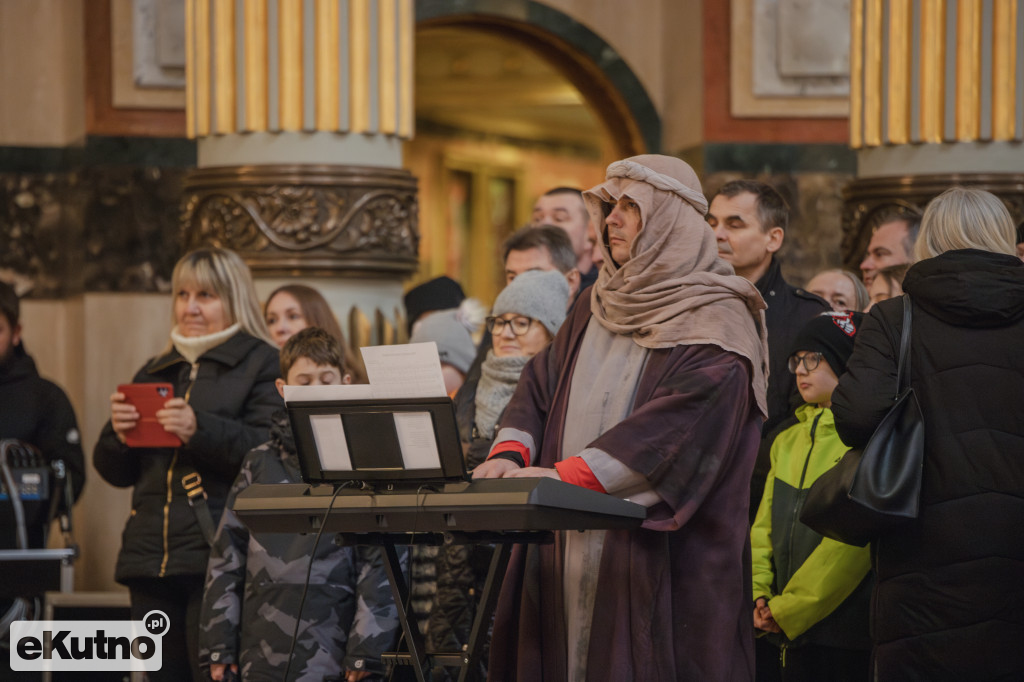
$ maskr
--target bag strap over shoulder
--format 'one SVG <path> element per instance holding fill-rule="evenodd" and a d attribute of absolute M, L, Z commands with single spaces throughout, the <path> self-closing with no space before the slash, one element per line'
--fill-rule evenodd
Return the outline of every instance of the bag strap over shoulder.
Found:
<path fill-rule="evenodd" d="M 910 382 L 910 348 L 912 317 L 912 302 L 909 295 L 904 292 L 903 297 L 903 315 L 898 364 L 898 377 L 896 399 L 901 395 Z"/>
<path fill-rule="evenodd" d="M 185 472 L 181 479 L 182 485 L 186 492 L 188 503 L 194 513 L 201 532 L 207 543 L 212 546 L 216 531 L 216 525 L 213 520 L 212 515 L 207 504 L 207 495 L 202 485 L 201 475 L 191 465 L 180 469 Z"/>

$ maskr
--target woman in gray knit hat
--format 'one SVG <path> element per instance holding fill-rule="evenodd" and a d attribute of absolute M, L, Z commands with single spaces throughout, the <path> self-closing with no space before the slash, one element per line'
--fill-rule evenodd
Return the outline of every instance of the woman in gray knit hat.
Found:
<path fill-rule="evenodd" d="M 486 457 L 502 414 L 511 397 L 525 364 L 552 340 L 565 318 L 569 301 L 569 288 L 564 276 L 558 271 L 528 271 L 517 276 L 498 296 L 486 323 L 492 339 L 492 345 L 481 368 L 479 384 L 466 383 L 456 397 L 456 413 L 468 469 L 474 468 Z M 481 593 L 490 559 L 491 548 L 484 546 L 454 545 L 442 548 L 437 559 L 437 593 L 430 614 L 427 637 L 429 650 L 440 652 L 461 652 L 468 638 L 477 606 L 476 595 Z M 485 679 L 486 654 L 481 657 L 480 679 Z"/>

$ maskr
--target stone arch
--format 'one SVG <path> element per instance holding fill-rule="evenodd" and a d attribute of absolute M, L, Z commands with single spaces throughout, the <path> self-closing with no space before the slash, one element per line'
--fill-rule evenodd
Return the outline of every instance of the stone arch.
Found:
<path fill-rule="evenodd" d="M 661 119 L 643 85 L 621 56 L 601 37 L 565 13 L 533 0 L 507 0 L 497 3 L 492 0 L 421 0 L 416 3 L 416 27 L 454 26 L 498 34 L 521 43 L 543 56 L 575 86 L 602 121 L 622 157 L 645 153 L 658 153 L 661 146 Z"/>

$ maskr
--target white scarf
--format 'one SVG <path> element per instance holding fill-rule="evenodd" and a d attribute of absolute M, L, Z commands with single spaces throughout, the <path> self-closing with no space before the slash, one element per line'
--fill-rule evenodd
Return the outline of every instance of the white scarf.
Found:
<path fill-rule="evenodd" d="M 197 337 L 187 337 L 179 334 L 177 325 L 171 330 L 170 335 L 173 346 L 190 364 L 194 364 L 206 352 L 222 344 L 241 330 L 239 323 L 235 323 L 221 331 Z"/>

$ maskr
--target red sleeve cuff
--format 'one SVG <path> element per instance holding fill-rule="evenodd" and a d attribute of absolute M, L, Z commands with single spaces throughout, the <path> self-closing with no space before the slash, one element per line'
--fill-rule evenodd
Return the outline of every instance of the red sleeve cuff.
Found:
<path fill-rule="evenodd" d="M 528 447 L 518 441 L 508 440 L 496 444 L 492 446 L 488 459 L 494 455 L 501 452 L 514 452 L 519 454 L 522 458 L 524 463 L 524 467 L 530 466 L 530 451 Z"/>
<path fill-rule="evenodd" d="M 555 468 L 563 481 L 603 493 L 607 492 L 603 486 L 594 475 L 590 468 L 581 456 L 575 456 L 568 459 L 555 463 Z"/>

